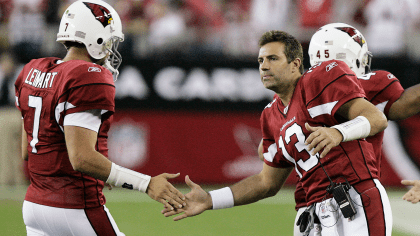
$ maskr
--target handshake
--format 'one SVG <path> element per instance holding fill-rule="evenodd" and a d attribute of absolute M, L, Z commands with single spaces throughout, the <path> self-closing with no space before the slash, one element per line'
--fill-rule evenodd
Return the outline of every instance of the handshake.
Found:
<path fill-rule="evenodd" d="M 180 213 L 184 213 L 174 218 L 175 221 L 188 217 L 197 215 L 213 207 L 212 199 L 209 193 L 205 192 L 201 187 L 190 180 L 188 174 L 185 178 L 186 184 L 191 188 L 191 192 L 185 195 L 184 195 L 171 184 L 167 181 L 177 177 L 181 174 L 170 174 L 164 173 L 151 178 L 149 185 L 146 192 L 151 198 L 163 204 L 164 208 L 161 213 L 166 217 L 172 216 Z"/>

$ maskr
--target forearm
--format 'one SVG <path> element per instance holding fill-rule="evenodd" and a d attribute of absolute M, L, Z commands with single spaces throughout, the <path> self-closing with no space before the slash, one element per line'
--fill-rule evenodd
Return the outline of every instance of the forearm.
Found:
<path fill-rule="evenodd" d="M 232 191 L 234 198 L 234 206 L 244 205 L 256 202 L 262 199 L 273 196 L 279 191 L 281 186 L 277 188 L 271 188 L 263 184 L 261 184 L 263 180 L 262 181 L 262 175 L 258 174 L 247 178 L 237 183 L 230 187 Z"/>
<path fill-rule="evenodd" d="M 293 169 L 292 167 L 288 168 L 274 168 L 269 166 L 264 163 L 263 165 L 263 169 L 260 173 L 247 178 L 235 184 L 230 187 L 233 195 L 233 200 L 234 206 L 244 205 L 256 202 L 262 199 L 273 196 L 279 191 L 292 171 Z M 215 206 L 212 207 L 215 209 Z M 213 201 L 214 204 L 214 198 Z"/>
<path fill-rule="evenodd" d="M 378 110 L 373 112 L 364 110 L 358 115 L 364 117 L 369 121 L 370 125 L 370 131 L 368 136 L 372 136 L 386 129 L 387 125 L 387 119 L 385 115 L 381 112 Z"/>
<path fill-rule="evenodd" d="M 100 153 L 94 150 L 89 151 L 81 152 L 77 154 L 73 157 L 71 162 L 73 166 L 74 170 L 84 173 L 90 176 L 101 180 L 105 182 L 108 178 L 110 174 L 111 170 L 112 162 Z"/>
<path fill-rule="evenodd" d="M 387 126 L 387 120 L 384 114 L 372 104 L 363 98 L 357 98 L 347 102 L 343 105 L 337 110 L 337 114 L 342 117 L 350 121 L 351 121 L 359 116 L 366 118 L 369 123 L 368 125 L 369 130 L 365 135 L 365 137 L 374 135 L 384 130 Z M 364 138 L 363 136 L 359 138 Z"/>
<path fill-rule="evenodd" d="M 414 115 L 420 112 L 420 84 L 413 86 L 405 90 L 399 99 L 392 104 L 389 110 L 388 117 L 389 120 L 400 120 L 405 119 Z"/>
<path fill-rule="evenodd" d="M 117 165 L 113 163 L 100 153 L 94 150 L 93 150 L 79 152 L 76 156 L 73 156 L 71 162 L 73 166 L 74 170 L 84 173 L 90 176 L 103 181 L 114 186 L 121 187 L 138 190 L 142 192 L 146 193 L 151 177 Z"/>
<path fill-rule="evenodd" d="M 88 129 L 75 126 L 64 126 L 67 149 L 69 156 L 70 163 L 72 164 L 74 170 L 84 173 L 88 175 L 106 182 L 115 186 L 138 190 L 146 193 L 151 177 L 117 165 L 113 163 L 95 149 L 95 145 L 97 141 L 97 133 Z"/>

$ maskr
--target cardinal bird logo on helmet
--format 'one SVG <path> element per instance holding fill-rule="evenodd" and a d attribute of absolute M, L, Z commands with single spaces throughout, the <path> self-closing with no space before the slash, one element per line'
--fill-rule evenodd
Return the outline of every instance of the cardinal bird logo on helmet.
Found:
<path fill-rule="evenodd" d="M 349 27 L 336 27 L 337 29 L 342 31 L 346 33 L 351 37 L 361 46 L 365 43 L 365 41 L 361 36 L 356 29 Z"/>
<path fill-rule="evenodd" d="M 102 24 L 104 28 L 111 23 L 112 19 L 112 16 L 109 10 L 103 6 L 96 4 L 92 3 L 88 3 L 84 2 L 85 5 L 90 9 L 96 20 L 97 20 Z"/>

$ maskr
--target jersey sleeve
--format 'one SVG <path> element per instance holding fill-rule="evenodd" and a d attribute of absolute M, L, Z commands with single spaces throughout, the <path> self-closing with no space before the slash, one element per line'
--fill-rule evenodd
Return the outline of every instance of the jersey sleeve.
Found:
<path fill-rule="evenodd" d="M 103 120 L 113 114 L 115 110 L 115 88 L 113 81 L 112 74 L 104 68 L 93 64 L 86 64 L 82 65 L 79 65 L 70 70 L 70 73 L 67 73 L 68 77 L 64 80 L 65 82 L 60 89 L 62 90 L 55 109 L 56 120 L 62 127 L 64 116 L 74 113 L 97 109 L 101 110 Z"/>
<path fill-rule="evenodd" d="M 15 89 L 15 98 L 16 100 L 15 105 L 19 111 L 23 111 L 22 110 L 19 103 L 20 93 L 21 87 L 22 89 L 23 77 L 24 71 L 28 69 L 26 68 L 29 66 L 24 66 L 26 67 L 23 67 L 16 80 L 14 85 Z"/>
<path fill-rule="evenodd" d="M 70 114 L 83 111 L 97 109 L 113 112 L 115 111 L 115 99 L 114 101 L 115 93 L 115 87 L 108 84 L 87 84 L 70 90 L 67 97 L 66 101 L 67 105 L 66 114 Z"/>
<path fill-rule="evenodd" d="M 317 68 L 312 68 L 304 75 L 302 85 L 302 91 L 305 95 L 305 102 L 306 108 L 312 118 L 321 117 L 327 115 L 331 118 L 321 121 L 333 126 L 333 118 L 337 109 L 347 102 L 355 98 L 365 97 L 365 93 L 360 83 L 354 73 L 343 61 L 332 60 L 318 64 Z"/>
<path fill-rule="evenodd" d="M 388 117 L 390 108 L 394 102 L 395 102 L 400 98 L 404 91 L 404 90 L 400 83 L 399 82 L 395 82 L 390 85 L 390 86 L 386 88 L 386 92 L 388 93 L 388 92 L 390 93 L 390 97 L 388 102 L 386 104 L 383 111 L 386 116 Z"/>
<path fill-rule="evenodd" d="M 388 116 L 389 110 L 393 103 L 399 99 L 404 91 L 404 89 L 397 78 L 391 73 L 386 71 L 381 70 L 379 71 L 375 71 L 359 78 L 359 79 L 366 93 L 368 100 L 373 104 L 387 116 Z"/>
<path fill-rule="evenodd" d="M 264 162 L 268 165 L 272 167 L 279 168 L 283 168 L 292 167 L 295 165 L 291 162 L 287 162 L 288 158 L 280 158 L 284 155 L 278 151 L 279 149 L 277 146 L 275 138 L 273 133 L 270 127 L 276 127 L 269 124 L 273 121 L 268 114 L 270 112 L 270 108 L 273 103 L 270 103 L 263 112 L 260 119 L 261 127 L 263 135 L 263 150 Z"/>

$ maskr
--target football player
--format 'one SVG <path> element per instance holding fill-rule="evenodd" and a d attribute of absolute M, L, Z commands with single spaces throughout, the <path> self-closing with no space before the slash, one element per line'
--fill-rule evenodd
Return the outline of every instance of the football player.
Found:
<path fill-rule="evenodd" d="M 266 88 L 274 91 L 279 96 L 266 106 L 261 116 L 261 126 L 263 134 L 263 148 L 264 162 L 262 171 L 231 186 L 207 193 L 186 177 L 186 182 L 193 190 L 187 194 L 187 207 L 180 209 L 165 209 L 161 212 L 167 216 L 183 213 L 173 219 L 178 220 L 199 214 L 206 210 L 224 208 L 247 204 L 275 195 L 281 188 L 291 171 L 295 169 L 298 174 L 306 196 L 306 202 L 328 228 L 323 230 L 324 235 L 366 235 L 370 232 L 376 235 L 390 235 L 392 213 L 387 195 L 379 180 L 378 171 L 374 163 L 375 155 L 371 144 L 364 139 L 384 130 L 387 126 L 387 120 L 381 111 L 365 99 L 365 94 L 357 78 L 344 61 L 334 60 L 318 64 L 303 74 L 303 54 L 301 45 L 293 36 L 281 31 L 268 31 L 261 37 L 258 61 L 262 83 Z"/>
<path fill-rule="evenodd" d="M 420 112 L 420 96 L 417 95 L 420 89 L 420 85 L 414 86 L 404 91 L 398 79 L 392 74 L 386 71 L 380 70 L 372 72 L 370 69 L 372 55 L 369 51 L 363 35 L 352 26 L 342 23 L 333 23 L 321 27 L 313 36 L 310 42 L 309 50 L 310 62 L 313 67 L 318 63 L 334 59 L 344 61 L 354 72 L 358 78 L 366 94 L 366 99 L 384 112 L 388 119 L 393 120 L 402 120 Z M 306 204 L 306 195 L 300 182 L 298 182 L 295 193 L 296 209 L 298 212 L 295 221 L 294 235 L 302 235 L 297 224 L 296 224 L 301 214 L 307 209 Z M 373 136 L 367 138 L 368 142 L 372 143 L 377 161 L 376 165 L 380 174 L 381 160 L 381 151 L 384 132 L 381 132 Z M 314 233 L 321 229 L 321 225 L 316 225 L 315 229 L 308 235 L 314 235 Z M 260 159 L 263 159 L 262 154 L 262 143 L 258 150 Z M 404 182 L 403 183 L 415 185 L 414 183 Z M 413 201 L 415 201 L 415 194 L 413 194 Z M 411 191 L 415 192 L 416 188 Z"/>
<path fill-rule="evenodd" d="M 57 41 L 64 44 L 67 50 L 66 56 L 62 59 L 54 57 L 35 59 L 24 66 L 15 84 L 16 106 L 21 111 L 23 124 L 23 158 L 28 161 L 31 185 L 29 185 L 23 205 L 23 216 L 28 235 L 122 235 L 105 205 L 105 198 L 102 191 L 105 182 L 110 185 L 137 190 L 147 194 L 153 199 L 169 207 L 182 207 L 184 196 L 167 181 L 180 175 L 166 173 L 153 177 L 133 171 L 117 165 L 107 158 L 107 135 L 115 109 L 115 89 L 113 75 L 117 76 L 122 59 L 117 50 L 118 43 L 124 40 L 121 21 L 116 11 L 107 3 L 97 0 L 84 0 L 75 2 L 69 6 L 62 17 L 57 36 Z"/>

